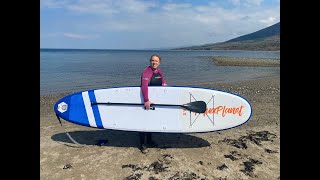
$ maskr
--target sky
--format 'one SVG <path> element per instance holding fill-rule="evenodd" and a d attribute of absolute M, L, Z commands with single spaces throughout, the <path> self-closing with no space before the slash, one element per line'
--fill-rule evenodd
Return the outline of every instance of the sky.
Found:
<path fill-rule="evenodd" d="M 40 0 L 40 48 L 60 48 L 83 49 L 150 49 L 182 47 L 194 45 L 201 45 L 211 43 L 223 42 L 240 36 L 254 32 L 280 22 L 280 0 Z"/>

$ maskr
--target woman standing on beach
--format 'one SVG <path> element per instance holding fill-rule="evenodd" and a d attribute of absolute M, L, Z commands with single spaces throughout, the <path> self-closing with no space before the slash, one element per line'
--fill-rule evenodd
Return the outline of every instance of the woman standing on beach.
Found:
<path fill-rule="evenodd" d="M 161 62 L 161 57 L 157 54 L 153 54 L 150 58 L 150 65 L 146 68 L 143 71 L 141 78 L 141 87 L 142 93 L 144 100 L 144 105 L 146 110 L 149 110 L 152 103 L 154 103 L 149 100 L 148 93 L 148 86 L 167 86 L 162 71 L 158 68 Z M 146 153 L 147 151 L 147 145 L 150 146 L 155 146 L 155 144 L 152 140 L 152 137 L 151 132 L 139 132 L 140 140 L 140 149 L 142 153 Z M 147 139 L 146 141 L 144 140 Z"/>

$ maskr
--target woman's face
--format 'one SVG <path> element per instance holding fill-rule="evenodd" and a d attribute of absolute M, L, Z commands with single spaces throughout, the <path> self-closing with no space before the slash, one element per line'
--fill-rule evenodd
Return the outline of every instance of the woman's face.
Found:
<path fill-rule="evenodd" d="M 150 65 L 153 69 L 157 69 L 160 64 L 160 59 L 156 56 L 152 56 L 151 60 L 150 61 Z"/>

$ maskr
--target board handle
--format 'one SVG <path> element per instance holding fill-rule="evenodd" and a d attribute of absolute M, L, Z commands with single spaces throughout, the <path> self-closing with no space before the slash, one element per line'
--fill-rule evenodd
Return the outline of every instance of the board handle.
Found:
<path fill-rule="evenodd" d="M 150 110 L 155 110 L 155 107 L 152 107 L 151 105 Z M 147 109 L 145 106 L 144 109 Z"/>

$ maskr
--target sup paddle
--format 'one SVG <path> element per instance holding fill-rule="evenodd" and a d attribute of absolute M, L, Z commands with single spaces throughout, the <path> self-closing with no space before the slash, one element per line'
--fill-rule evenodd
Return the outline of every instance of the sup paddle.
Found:
<path fill-rule="evenodd" d="M 181 105 L 167 104 L 151 104 L 151 106 L 168 106 L 169 107 L 178 106 L 191 111 L 193 112 L 200 113 L 204 113 L 206 110 L 206 103 L 203 101 L 195 101 L 185 104 Z M 98 104 L 107 105 L 136 105 L 140 106 L 145 104 L 131 103 L 122 103 L 100 102 L 92 102 L 91 105 L 100 105 Z M 154 111 L 154 107 L 153 108 Z"/>

